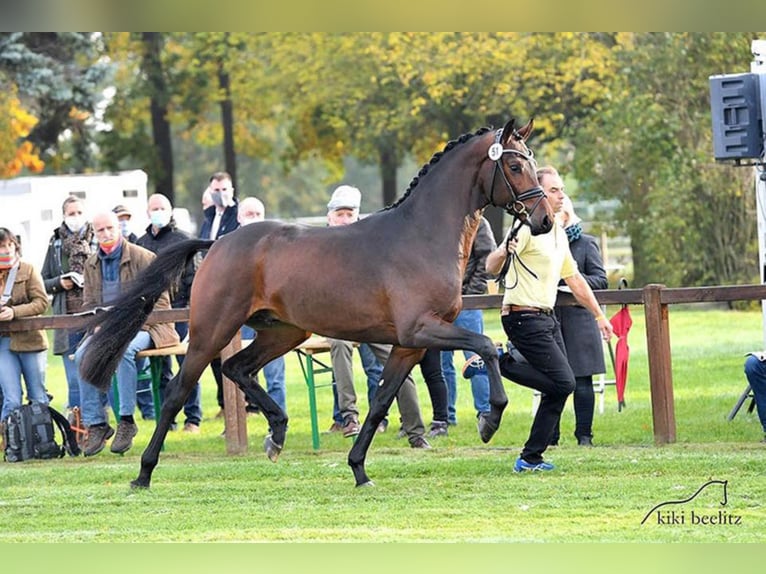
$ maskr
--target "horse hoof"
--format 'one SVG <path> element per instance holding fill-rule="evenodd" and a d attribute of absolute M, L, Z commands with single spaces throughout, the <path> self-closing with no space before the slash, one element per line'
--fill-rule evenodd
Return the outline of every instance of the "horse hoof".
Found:
<path fill-rule="evenodd" d="M 491 422 L 485 415 L 481 414 L 478 418 L 477 422 L 477 426 L 480 438 L 484 443 L 488 443 L 494 435 L 498 429 L 498 426 Z"/>
<path fill-rule="evenodd" d="M 282 450 L 282 445 L 279 445 L 274 442 L 271 435 L 267 435 L 264 441 L 264 450 L 270 460 L 274 463 L 276 463 Z"/>
<path fill-rule="evenodd" d="M 149 483 L 146 483 L 137 479 L 130 482 L 130 486 L 132 490 L 141 489 L 149 489 Z"/>
<path fill-rule="evenodd" d="M 356 485 L 357 488 L 364 488 L 371 487 L 369 488 L 375 487 L 375 486 L 374 482 L 368 479 L 367 481 Z"/>

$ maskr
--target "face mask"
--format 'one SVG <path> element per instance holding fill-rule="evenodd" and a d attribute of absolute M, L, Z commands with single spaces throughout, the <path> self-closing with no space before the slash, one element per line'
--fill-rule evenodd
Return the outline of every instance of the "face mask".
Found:
<path fill-rule="evenodd" d="M 102 251 L 108 255 L 112 253 L 119 245 L 120 243 L 119 239 L 110 239 L 108 240 L 100 241 L 99 246 Z"/>
<path fill-rule="evenodd" d="M 124 237 L 128 237 L 130 234 L 129 224 L 128 220 L 122 220 L 118 223 L 120 224 L 121 233 Z"/>
<path fill-rule="evenodd" d="M 260 219 L 254 218 L 242 218 L 240 222 L 240 226 L 244 226 L 261 221 Z"/>
<path fill-rule="evenodd" d="M 76 233 L 80 231 L 85 224 L 84 218 L 77 216 L 69 216 L 64 218 L 64 222 L 66 226 L 72 233 Z"/>
<path fill-rule="evenodd" d="M 2 251 L 0 254 L 0 269 L 8 269 L 12 267 L 15 262 L 16 258 L 16 254 L 9 251 Z"/>
<path fill-rule="evenodd" d="M 171 213 L 165 210 L 155 210 L 150 213 L 150 217 L 151 223 L 154 227 L 158 228 L 162 228 L 168 225 L 170 221 L 171 217 Z"/>
<path fill-rule="evenodd" d="M 223 198 L 222 197 L 221 192 L 211 192 L 211 198 L 213 202 L 216 207 L 220 208 L 224 206 Z"/>

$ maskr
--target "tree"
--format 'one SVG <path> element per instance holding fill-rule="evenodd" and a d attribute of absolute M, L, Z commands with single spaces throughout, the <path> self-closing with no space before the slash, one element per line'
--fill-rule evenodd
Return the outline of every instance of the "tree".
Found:
<path fill-rule="evenodd" d="M 17 175 L 25 168 L 34 174 L 43 171 L 44 164 L 33 145 L 27 141 L 22 141 L 31 131 L 37 122 L 35 117 L 22 108 L 20 101 L 13 95 L 14 91 L 11 86 L 3 87 L 3 82 L 0 83 L 0 105 L 0 134 L 4 134 L 0 139 L 0 177 L 13 177 Z"/>
<path fill-rule="evenodd" d="M 164 40 L 162 33 L 152 32 L 143 32 L 141 36 L 143 47 L 141 66 L 147 86 L 153 140 L 158 159 L 159 166 L 153 177 L 156 192 L 163 194 L 170 200 L 171 204 L 175 204 L 174 173 L 173 153 L 170 122 L 168 117 L 169 109 L 170 94 L 162 62 L 162 55 Z"/>
<path fill-rule="evenodd" d="M 576 154 L 576 173 L 582 189 L 592 197 L 617 198 L 621 204 L 616 216 L 631 240 L 635 285 L 658 281 L 672 286 L 750 281 L 755 275 L 755 222 L 751 171 L 714 164 L 712 156 L 711 125 L 708 95 L 708 75 L 739 69 L 749 56 L 750 36 L 746 34 L 657 33 L 617 35 L 614 48 L 615 66 L 609 85 L 609 96 L 598 108 L 593 121 L 575 134 Z"/>
<path fill-rule="evenodd" d="M 88 124 L 92 119 L 95 108 L 101 97 L 101 91 L 110 69 L 108 64 L 100 59 L 100 44 L 96 35 L 87 33 L 0 33 L 0 70 L 17 89 L 18 97 L 24 108 L 39 120 L 24 138 L 56 169 L 66 168 L 80 170 L 87 169 L 91 164 L 91 129 Z"/>

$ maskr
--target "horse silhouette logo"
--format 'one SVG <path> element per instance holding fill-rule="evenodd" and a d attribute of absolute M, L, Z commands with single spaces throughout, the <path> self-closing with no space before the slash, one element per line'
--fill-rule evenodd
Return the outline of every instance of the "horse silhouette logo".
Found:
<path fill-rule="evenodd" d="M 644 516 L 641 525 L 645 524 L 650 517 L 655 516 L 656 524 L 663 525 L 682 525 L 686 524 L 705 525 L 717 525 L 724 524 L 739 525 L 742 516 L 733 515 L 725 510 L 719 510 L 713 514 L 702 514 L 694 510 L 687 516 L 685 509 L 663 508 L 686 504 L 692 501 L 704 490 L 713 485 L 720 485 L 722 497 L 720 501 L 721 508 L 728 504 L 728 480 L 710 480 L 704 484 L 693 494 L 687 498 L 679 500 L 666 501 L 656 505 Z"/>

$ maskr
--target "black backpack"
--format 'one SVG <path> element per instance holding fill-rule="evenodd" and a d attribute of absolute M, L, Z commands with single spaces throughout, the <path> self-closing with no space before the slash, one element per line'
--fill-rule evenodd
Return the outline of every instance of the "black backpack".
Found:
<path fill-rule="evenodd" d="M 75 434 L 66 418 L 60 413 L 51 407 L 37 403 L 30 403 L 13 410 L 5 420 L 5 428 L 4 432 L 6 445 L 4 457 L 8 462 L 18 462 L 30 459 L 41 459 L 62 458 L 66 452 L 71 456 L 76 456 L 80 454 L 80 449 L 77 443 Z M 54 423 L 58 428 L 61 434 L 61 446 L 56 441 Z"/>

